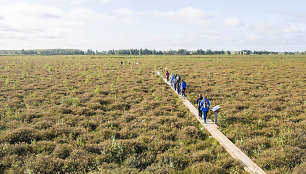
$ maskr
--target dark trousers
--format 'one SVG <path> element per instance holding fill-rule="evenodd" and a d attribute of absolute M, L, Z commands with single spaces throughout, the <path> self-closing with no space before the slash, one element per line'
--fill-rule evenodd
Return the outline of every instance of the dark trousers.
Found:
<path fill-rule="evenodd" d="M 176 91 L 177 84 L 175 82 L 174 85 L 174 90 Z"/>
<path fill-rule="evenodd" d="M 180 84 L 177 84 L 177 93 L 180 94 Z"/>
<path fill-rule="evenodd" d="M 203 111 L 203 117 L 204 123 L 206 123 L 207 115 L 208 111 Z"/>
<path fill-rule="evenodd" d="M 182 89 L 182 96 L 186 97 L 185 96 L 185 89 Z"/>
<path fill-rule="evenodd" d="M 198 115 L 201 119 L 202 115 L 202 111 L 200 110 L 200 106 L 198 106 Z"/>

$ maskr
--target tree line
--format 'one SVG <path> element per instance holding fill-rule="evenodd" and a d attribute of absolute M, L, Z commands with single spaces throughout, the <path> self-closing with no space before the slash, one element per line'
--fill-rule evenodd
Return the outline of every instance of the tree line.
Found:
<path fill-rule="evenodd" d="M 0 50 L 0 55 L 237 55 L 235 54 L 242 55 L 259 55 L 282 54 L 289 55 L 298 54 L 306 54 L 306 52 L 290 52 L 260 51 L 245 50 L 237 51 L 211 50 L 209 49 L 205 50 L 201 49 L 191 51 L 191 50 L 182 49 L 174 50 L 167 50 L 143 49 L 119 49 L 115 50 L 115 49 L 105 51 L 101 51 L 89 49 L 88 50 L 72 49 L 41 49 L 27 50 L 21 49 L 23 50 Z"/>

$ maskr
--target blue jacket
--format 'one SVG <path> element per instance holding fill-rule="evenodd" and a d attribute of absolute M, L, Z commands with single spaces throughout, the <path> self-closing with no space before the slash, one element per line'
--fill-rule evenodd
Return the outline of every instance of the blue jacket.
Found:
<path fill-rule="evenodd" d="M 175 79 L 174 74 L 171 79 L 171 83 L 174 83 L 174 77 Z"/>
<path fill-rule="evenodd" d="M 182 91 L 184 88 L 185 90 L 187 86 L 185 80 L 184 82 L 182 82 L 181 87 Z"/>
<path fill-rule="evenodd" d="M 204 100 L 207 100 L 208 106 L 209 106 L 210 106 L 210 103 L 208 99 L 207 98 L 203 98 L 205 99 L 201 100 L 200 105 L 200 110 L 203 111 L 209 111 L 209 108 L 210 107 L 207 108 L 204 108 Z"/>

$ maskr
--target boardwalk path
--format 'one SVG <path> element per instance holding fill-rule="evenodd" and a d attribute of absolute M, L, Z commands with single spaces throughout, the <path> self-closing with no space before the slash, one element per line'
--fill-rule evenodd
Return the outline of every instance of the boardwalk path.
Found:
<path fill-rule="evenodd" d="M 250 173 L 259 174 L 265 174 L 266 172 L 264 171 L 257 165 L 244 153 L 237 147 L 222 133 L 216 128 L 218 128 L 216 124 L 209 119 L 207 120 L 207 124 L 204 124 L 202 118 L 201 120 L 198 116 L 198 111 L 191 103 L 188 99 L 186 99 L 180 98 L 190 111 L 192 113 L 193 113 L 198 120 L 208 131 L 226 150 L 233 158 L 239 160 L 243 165 L 245 170 Z M 161 76 L 159 72 L 155 72 L 167 83 L 170 87 L 170 84 L 166 79 Z"/>

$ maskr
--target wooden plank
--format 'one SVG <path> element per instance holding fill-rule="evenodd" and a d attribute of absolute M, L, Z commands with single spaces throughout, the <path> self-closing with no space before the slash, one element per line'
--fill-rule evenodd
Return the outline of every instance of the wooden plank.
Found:
<path fill-rule="evenodd" d="M 235 159 L 240 161 L 243 165 L 245 170 L 250 173 L 257 174 L 265 174 L 267 173 L 256 164 L 244 153 L 227 138 L 223 133 L 218 130 L 218 126 L 210 119 L 207 119 L 207 123 L 205 124 L 204 125 L 203 119 L 198 117 L 198 111 L 187 98 L 184 98 L 179 95 L 175 92 L 181 99 L 182 101 L 185 105 L 190 111 L 204 127 L 220 144 L 220 145 L 224 147 L 227 152 Z M 168 81 L 157 71 L 156 73 L 170 86 L 171 86 L 170 82 L 166 82 Z M 170 88 L 174 90 L 172 87 Z"/>

